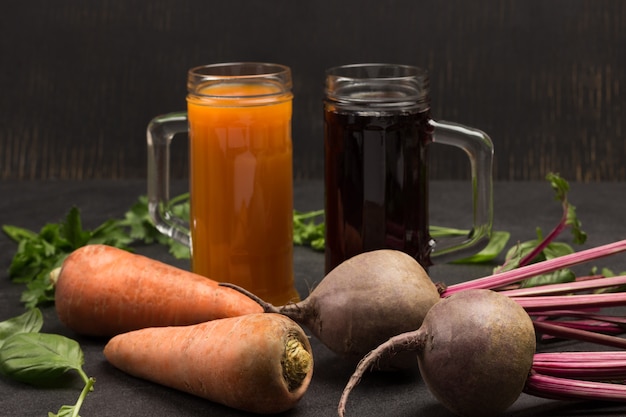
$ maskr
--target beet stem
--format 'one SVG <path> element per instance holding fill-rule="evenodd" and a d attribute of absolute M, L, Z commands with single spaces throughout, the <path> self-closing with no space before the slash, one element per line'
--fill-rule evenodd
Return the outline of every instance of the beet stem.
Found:
<path fill-rule="evenodd" d="M 535 320 L 533 324 L 537 332 L 553 336 L 590 342 L 614 347 L 626 349 L 626 339 L 615 336 L 600 334 L 595 332 L 572 328 Z"/>
<path fill-rule="evenodd" d="M 578 264 L 626 251 L 626 240 L 619 241 L 566 255 L 545 261 L 532 264 L 508 271 L 449 286 L 442 296 L 446 297 L 452 294 L 460 291 L 475 288 L 492 289 L 520 281 L 524 279 L 543 274 Z"/>
<path fill-rule="evenodd" d="M 338 406 L 338 416 L 343 417 L 350 392 L 358 385 L 366 371 L 373 369 L 378 361 L 383 358 L 392 357 L 398 353 L 405 351 L 415 351 L 420 349 L 423 344 L 423 332 L 418 330 L 394 336 L 371 351 L 360 360 L 355 371 L 350 378 L 343 391 Z"/>
<path fill-rule="evenodd" d="M 565 400 L 605 400 L 626 402 L 626 385 L 602 382 L 578 380 L 551 376 L 539 374 L 535 372 L 531 372 L 525 384 L 524 392 L 534 396 L 552 399 Z"/>
<path fill-rule="evenodd" d="M 623 333 L 624 329 L 620 326 L 602 321 L 590 320 L 551 320 L 550 323 L 555 324 L 566 327 L 590 331 L 600 333 L 617 335 Z"/>
<path fill-rule="evenodd" d="M 626 352 L 620 351 L 614 351 L 612 352 L 571 352 L 549 353 L 539 353 L 534 355 L 532 369 L 539 374 L 562 377 L 592 380 L 613 380 L 626 378 Z"/>
<path fill-rule="evenodd" d="M 557 237 L 560 233 L 568 227 L 566 224 L 567 216 L 567 210 L 565 207 L 561 220 L 557 226 L 543 239 L 541 243 L 537 246 L 529 253 L 519 261 L 519 265 L 522 266 L 529 264 Z"/>
<path fill-rule="evenodd" d="M 563 352 L 545 352 L 535 353 L 534 360 L 540 362 L 544 361 L 553 363 L 558 362 L 583 361 L 588 362 L 593 362 L 598 361 L 598 362 L 615 360 L 619 361 L 626 360 L 626 351 L 598 351 L 590 352 L 586 351 L 582 352 L 576 351 L 567 351 Z"/>
<path fill-rule="evenodd" d="M 231 283 L 221 282 L 220 281 L 219 286 L 225 287 L 233 289 L 245 295 L 251 299 L 259 304 L 263 309 L 265 313 L 279 313 L 278 308 L 267 302 L 263 300 L 259 297 L 251 292 L 237 285 Z"/>
<path fill-rule="evenodd" d="M 599 294 L 579 295 L 549 296 L 525 297 L 510 297 L 523 307 L 528 313 L 539 313 L 546 310 L 552 310 L 556 308 L 571 308 L 576 309 L 593 307 L 594 308 L 624 306 L 626 303 L 626 293 L 603 293 Z"/>
<path fill-rule="evenodd" d="M 592 320 L 599 322 L 609 323 L 618 326 L 626 326 L 626 317 L 621 316 L 617 316 L 596 314 L 590 312 L 577 310 L 542 310 L 540 314 L 542 318 L 553 317 L 567 317 L 580 318 Z"/>
<path fill-rule="evenodd" d="M 607 278 L 595 279 L 558 284 L 553 284 L 521 289 L 498 291 L 502 294 L 511 297 L 533 296 L 542 295 L 552 295 L 569 293 L 573 292 L 604 288 L 626 284 L 626 275 Z"/>

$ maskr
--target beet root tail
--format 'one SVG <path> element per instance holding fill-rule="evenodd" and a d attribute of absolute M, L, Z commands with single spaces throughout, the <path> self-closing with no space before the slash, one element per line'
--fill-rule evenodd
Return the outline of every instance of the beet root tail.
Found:
<path fill-rule="evenodd" d="M 353 389 L 357 386 L 367 371 L 376 368 L 379 361 L 390 358 L 401 352 L 410 351 L 418 351 L 423 344 L 422 339 L 423 332 L 417 330 L 398 335 L 391 338 L 368 353 L 360 360 L 354 372 L 351 376 L 342 393 L 337 409 L 339 417 L 344 417 L 348 398 Z"/>

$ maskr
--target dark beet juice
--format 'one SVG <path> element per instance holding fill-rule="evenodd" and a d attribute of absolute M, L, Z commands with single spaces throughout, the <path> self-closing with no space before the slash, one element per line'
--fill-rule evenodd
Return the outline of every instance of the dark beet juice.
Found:
<path fill-rule="evenodd" d="M 325 111 L 325 173 L 326 273 L 345 260 L 362 252 L 385 248 L 401 250 L 411 255 L 426 267 L 430 264 L 429 254 L 431 245 L 428 229 L 428 186 L 427 145 L 432 139 L 428 111 L 421 110 L 344 112 L 327 104 Z"/>
<path fill-rule="evenodd" d="M 431 257 L 438 262 L 478 252 L 489 240 L 493 219 L 491 166 L 493 158 L 493 146 L 490 138 L 482 131 L 455 123 L 437 122 L 430 117 L 429 77 L 427 71 L 413 66 L 379 63 L 348 64 L 326 70 L 324 107 L 326 247 L 326 273 L 347 259 L 363 252 L 381 249 L 393 249 L 402 251 L 412 256 L 425 267 L 431 266 Z M 471 230 L 466 236 L 439 238 L 436 243 L 429 237 L 428 220 L 428 150 L 432 142 L 464 149 L 471 163 L 472 212 L 473 222 Z"/>

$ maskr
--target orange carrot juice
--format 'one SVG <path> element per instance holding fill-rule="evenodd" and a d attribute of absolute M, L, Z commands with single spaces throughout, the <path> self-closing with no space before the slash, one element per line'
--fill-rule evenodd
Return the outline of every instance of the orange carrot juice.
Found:
<path fill-rule="evenodd" d="M 299 299 L 294 287 L 292 226 L 293 212 L 291 120 L 292 110 L 292 93 L 280 94 L 280 90 L 270 84 L 224 84 L 206 87 L 199 94 L 188 96 L 189 141 L 190 149 L 190 221 L 193 271 L 221 282 L 229 282 L 244 287 L 266 301 L 279 305 Z"/>

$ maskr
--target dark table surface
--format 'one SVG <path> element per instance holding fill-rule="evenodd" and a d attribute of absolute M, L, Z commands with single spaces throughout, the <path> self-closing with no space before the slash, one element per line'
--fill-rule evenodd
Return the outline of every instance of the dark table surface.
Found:
<path fill-rule="evenodd" d="M 103 341 L 85 338 L 71 332 L 59 323 L 53 307 L 44 307 L 43 311 L 45 323 L 43 331 L 62 334 L 78 340 L 85 354 L 85 371 L 97 380 L 95 389 L 88 397 L 81 410 L 81 416 L 242 416 L 247 414 L 129 376 L 108 365 L 102 354 Z M 57 222 L 74 205 L 80 208 L 85 227 L 93 227 L 112 217 L 120 217 L 145 189 L 144 181 L 95 181 L 84 182 L 51 181 L 43 182 L 0 182 L 0 224 L 9 224 L 37 230 L 48 222 Z M 368 375 L 352 394 L 348 407 L 348 416 L 401 416 L 452 417 L 451 413 L 437 403 L 416 374 L 375 373 Z M 511 231 L 511 243 L 535 238 L 537 226 L 546 232 L 558 222 L 561 213 L 548 182 L 506 182 L 494 184 L 495 229 Z M 575 206 L 589 236 L 587 243 L 578 249 L 626 239 L 626 183 L 579 184 L 574 182 L 571 186 L 570 200 Z M 342 389 L 354 366 L 341 360 L 317 341 L 312 339 L 315 361 L 315 372 L 310 388 L 296 408 L 283 415 L 296 417 L 336 415 L 335 410 Z M 35 388 L 0 377 L 0 416 L 44 416 L 49 411 L 56 412 L 62 404 L 74 404 L 83 384 L 77 379 L 65 386 L 50 388 Z M 626 403 L 564 402 L 535 398 L 523 394 L 505 415 L 518 417 L 565 416 L 626 416 Z M 431 189 L 431 224 L 469 228 L 470 185 L 460 182 L 433 182 Z M 6 272 L 16 248 L 14 243 L 2 234 L 0 244 L 0 321 L 24 312 L 19 300 L 22 286 L 11 283 Z M 298 289 L 303 296 L 323 277 L 323 254 L 305 248 L 295 247 L 295 270 Z M 430 268 L 432 280 L 453 283 L 489 274 L 494 265 L 460 265 L 444 264 Z M 321 182 L 296 182 L 295 191 L 295 207 L 302 211 L 323 208 L 323 190 Z M 187 262 L 174 260 L 163 248 L 156 246 L 138 247 L 138 252 L 184 268 L 188 268 Z M 605 266 L 617 271 L 626 271 L 626 254 L 619 254 L 582 267 Z M 545 350 L 597 349 L 597 346 L 568 342 L 539 347 Z M 172 195 L 185 190 L 186 183 L 176 183 L 172 188 Z"/>

